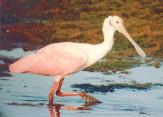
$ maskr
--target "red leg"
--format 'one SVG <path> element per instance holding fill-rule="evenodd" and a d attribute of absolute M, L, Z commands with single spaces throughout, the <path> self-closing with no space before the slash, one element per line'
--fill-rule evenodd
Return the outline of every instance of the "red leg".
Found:
<path fill-rule="evenodd" d="M 63 83 L 64 79 L 61 79 L 59 82 L 59 84 L 57 88 L 56 95 L 63 97 L 64 96 L 80 96 L 80 94 L 75 92 L 62 92 L 60 91 Z"/>
<path fill-rule="evenodd" d="M 52 88 L 50 90 L 48 98 L 49 98 L 49 105 L 53 105 L 53 99 L 55 90 L 56 91 L 59 84 L 60 80 L 62 77 L 57 76 L 54 81 Z"/>
<path fill-rule="evenodd" d="M 78 93 L 74 92 L 61 92 L 60 89 L 61 91 L 61 87 L 63 83 L 64 79 L 61 79 L 59 82 L 56 93 L 56 95 L 63 97 L 64 96 L 80 96 L 87 102 L 100 103 L 102 102 L 93 97 L 83 92 Z"/>

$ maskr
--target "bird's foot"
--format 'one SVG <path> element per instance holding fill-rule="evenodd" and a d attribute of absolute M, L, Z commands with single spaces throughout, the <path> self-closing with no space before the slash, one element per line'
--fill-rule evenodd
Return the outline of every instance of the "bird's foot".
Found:
<path fill-rule="evenodd" d="M 86 103 L 103 103 L 92 96 L 86 93 L 80 93 L 80 96 L 84 99 Z"/>

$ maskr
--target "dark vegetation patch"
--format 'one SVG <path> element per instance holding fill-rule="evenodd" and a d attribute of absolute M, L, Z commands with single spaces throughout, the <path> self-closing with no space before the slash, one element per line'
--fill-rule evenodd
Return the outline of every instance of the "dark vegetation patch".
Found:
<path fill-rule="evenodd" d="M 16 59 L 11 59 L 6 57 L 0 56 L 0 61 L 3 63 L 0 63 L 0 77 L 4 77 L 11 76 L 9 72 L 9 64 L 14 62 L 15 60 Z"/>
<path fill-rule="evenodd" d="M 12 63 L 16 60 L 18 59 L 14 59 L 3 56 L 0 56 L 0 61 L 3 61 L 4 65 L 7 64 L 8 64 Z"/>
<path fill-rule="evenodd" d="M 85 69 L 88 71 L 96 71 L 107 72 L 111 71 L 115 73 L 115 72 L 120 71 L 125 71 L 127 69 L 138 66 L 142 63 L 138 60 L 132 59 L 128 60 L 130 59 L 127 60 L 123 59 L 108 59 L 105 61 L 100 61 L 98 62 L 94 65 L 87 68 Z"/>
<path fill-rule="evenodd" d="M 91 93 L 98 92 L 105 93 L 109 92 L 113 92 L 118 89 L 125 89 L 140 90 L 146 90 L 150 89 L 153 85 L 150 83 L 146 83 L 142 84 L 136 83 L 128 84 L 130 83 L 119 83 L 104 85 L 93 85 L 89 83 L 84 83 L 86 84 L 74 84 L 70 86 L 73 88 L 77 88 L 83 91 Z"/>
<path fill-rule="evenodd" d="M 0 77 L 8 76 L 12 76 L 8 73 L 9 71 L 8 64 L 0 64 Z"/>
<path fill-rule="evenodd" d="M 43 103 L 34 104 L 30 103 L 21 103 L 14 102 L 10 103 L 6 103 L 7 105 L 20 106 L 30 106 L 33 107 L 46 105 Z"/>

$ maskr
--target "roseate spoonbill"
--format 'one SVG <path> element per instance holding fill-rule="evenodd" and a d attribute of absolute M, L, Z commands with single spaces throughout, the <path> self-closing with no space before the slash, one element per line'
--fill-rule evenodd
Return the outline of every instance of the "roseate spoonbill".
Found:
<path fill-rule="evenodd" d="M 83 92 L 79 93 L 73 92 L 61 92 L 60 90 L 63 83 L 65 77 L 75 72 L 77 72 L 85 68 L 90 66 L 106 55 L 111 49 L 113 45 L 114 41 L 114 35 L 115 31 L 117 31 L 123 34 L 132 44 L 133 45 L 140 56 L 145 57 L 146 55 L 144 51 L 137 44 L 131 37 L 128 33 L 123 24 L 123 19 L 118 16 L 110 16 L 106 18 L 105 17 L 103 24 L 102 31 L 104 36 L 104 40 L 102 43 L 94 45 L 91 44 L 79 43 L 68 42 L 56 43 L 48 45 L 29 55 L 17 61 L 9 66 L 10 71 L 13 73 L 19 73 L 26 72 L 45 75 L 50 75 L 55 76 L 53 85 L 49 93 L 49 104 L 53 104 L 53 100 L 54 92 L 59 96 L 81 96 L 85 101 L 96 102 L 101 102 L 96 99 Z"/>

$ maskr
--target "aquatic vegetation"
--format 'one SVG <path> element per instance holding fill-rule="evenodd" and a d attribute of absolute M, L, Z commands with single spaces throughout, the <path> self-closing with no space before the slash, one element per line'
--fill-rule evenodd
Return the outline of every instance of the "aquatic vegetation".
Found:
<path fill-rule="evenodd" d="M 91 93 L 98 92 L 105 93 L 109 92 L 113 92 L 118 89 L 124 89 L 124 88 L 135 90 L 146 90 L 150 89 L 153 85 L 150 83 L 146 83 L 142 84 L 138 83 L 117 83 L 105 85 L 93 85 L 89 83 L 85 83 L 87 84 L 74 84 L 70 86 L 73 88 L 77 88 L 83 91 L 89 92 Z"/>
<path fill-rule="evenodd" d="M 10 103 L 6 103 L 7 105 L 20 106 L 28 106 L 33 107 L 46 105 L 43 103 L 34 104 L 32 103 L 21 103 L 14 102 Z"/>
<path fill-rule="evenodd" d="M 86 70 L 91 71 L 100 71 L 105 72 L 112 71 L 114 72 L 119 71 L 123 71 L 130 68 L 140 65 L 142 63 L 138 60 L 131 59 L 133 60 L 118 59 L 112 60 L 114 59 L 109 59 L 105 61 L 100 61 L 98 62 L 94 65 L 86 69 Z"/>

